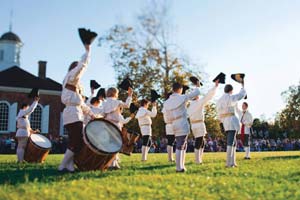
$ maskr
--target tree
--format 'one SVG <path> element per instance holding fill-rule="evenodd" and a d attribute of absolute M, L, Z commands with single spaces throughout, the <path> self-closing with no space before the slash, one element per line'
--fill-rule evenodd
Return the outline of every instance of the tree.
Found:
<path fill-rule="evenodd" d="M 278 114 L 278 122 L 280 127 L 287 132 L 290 136 L 291 137 L 295 137 L 299 138 L 300 136 L 300 82 L 299 85 L 295 86 L 291 86 L 288 90 L 282 93 L 283 98 L 284 97 L 286 104 L 285 108 Z"/>
<path fill-rule="evenodd" d="M 169 12 L 170 4 L 166 1 L 157 1 L 153 0 L 137 17 L 135 25 L 126 25 L 118 24 L 114 26 L 104 35 L 99 40 L 99 45 L 108 47 L 110 51 L 109 55 L 112 61 L 113 68 L 115 69 L 118 83 L 128 75 L 133 80 L 134 98 L 134 102 L 138 99 L 145 98 L 150 96 L 150 89 L 155 89 L 165 97 L 171 90 L 171 85 L 174 80 L 183 84 L 187 84 L 188 77 L 192 75 L 201 77 L 201 72 L 190 62 L 180 49 L 173 41 L 171 36 L 172 28 L 169 17 Z M 159 112 L 158 116 L 153 121 L 153 135 L 160 135 L 165 133 L 165 129 L 162 114 Z M 128 125 L 133 129 L 138 130 L 138 124 L 133 122 Z M 124 91 L 120 91 L 120 98 L 124 99 L 126 95 Z"/>
<path fill-rule="evenodd" d="M 171 90 L 171 84 L 173 80 L 186 84 L 187 77 L 193 74 L 200 77 L 201 74 L 199 70 L 195 70 L 193 66 L 180 50 L 178 46 L 174 44 L 170 35 L 172 29 L 169 18 L 169 10 L 170 6 L 168 2 L 164 1 L 153 1 L 137 17 L 137 23 L 135 26 L 121 25 L 115 25 L 103 36 L 99 40 L 99 45 L 104 45 L 109 47 L 110 51 L 110 56 L 119 81 L 128 75 L 133 81 L 134 90 L 138 97 L 145 97 L 149 96 L 150 89 L 154 88 L 166 96 Z"/>
<path fill-rule="evenodd" d="M 217 116 L 216 105 L 213 103 L 211 103 L 205 106 L 205 123 L 208 134 L 215 138 L 218 137 L 224 137 L 224 136 L 221 131 L 220 127 L 220 123 L 218 119 L 217 120 Z"/>

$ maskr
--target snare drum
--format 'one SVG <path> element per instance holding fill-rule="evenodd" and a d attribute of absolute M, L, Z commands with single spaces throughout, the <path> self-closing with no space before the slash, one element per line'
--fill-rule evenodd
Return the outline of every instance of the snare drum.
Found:
<path fill-rule="evenodd" d="M 47 156 L 51 149 L 52 145 L 49 139 L 44 136 L 40 134 L 31 134 L 31 136 L 29 137 L 27 145 L 25 150 L 24 159 L 25 161 L 30 162 L 40 163 L 44 162 Z"/>
<path fill-rule="evenodd" d="M 111 163 L 115 158 L 116 154 L 120 151 L 123 143 L 121 133 L 117 126 L 110 122 L 104 119 L 97 119 L 89 122 L 85 127 L 83 137 L 84 143 L 82 148 L 80 152 L 74 156 L 74 162 L 77 166 L 79 170 L 83 171 L 96 170 L 105 170 L 109 167 Z"/>

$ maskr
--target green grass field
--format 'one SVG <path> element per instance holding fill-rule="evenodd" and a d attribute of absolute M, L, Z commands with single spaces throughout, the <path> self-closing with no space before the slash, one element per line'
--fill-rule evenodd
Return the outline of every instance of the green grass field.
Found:
<path fill-rule="evenodd" d="M 208 153 L 204 155 L 205 164 L 201 165 L 195 165 L 193 161 L 193 153 L 187 155 L 187 166 L 188 171 L 184 174 L 175 172 L 175 164 L 167 163 L 167 154 L 150 154 L 147 163 L 140 163 L 140 155 L 136 154 L 130 157 L 121 155 L 121 170 L 104 172 L 97 171 L 93 172 L 80 172 L 72 174 L 61 174 L 57 172 L 57 167 L 63 155 L 49 155 L 44 164 L 25 164 L 19 165 L 15 163 L 15 155 L 0 155 L 0 200 L 9 199 L 28 199 L 32 200 L 37 199 L 137 199 L 171 199 L 175 200 L 192 199 L 292 199 L 300 199 L 300 152 L 274 152 L 252 153 L 252 160 L 243 160 L 244 153 L 238 153 L 238 168 L 225 169 L 225 153 Z"/>

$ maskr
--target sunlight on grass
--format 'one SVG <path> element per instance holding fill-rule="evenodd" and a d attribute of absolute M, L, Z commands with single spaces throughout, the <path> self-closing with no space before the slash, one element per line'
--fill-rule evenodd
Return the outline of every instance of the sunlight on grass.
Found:
<path fill-rule="evenodd" d="M 300 152 L 265 152 L 261 153 L 252 153 L 252 160 L 243 160 L 244 153 L 238 153 L 238 168 L 230 169 L 225 168 L 225 153 L 209 153 L 205 154 L 204 165 L 195 165 L 193 159 L 193 154 L 187 154 L 187 173 L 181 174 L 175 172 L 175 164 L 167 162 L 167 154 L 150 154 L 148 162 L 144 163 L 140 161 L 140 155 L 136 154 L 130 157 L 121 155 L 121 163 L 122 169 L 118 171 L 112 171 L 102 172 L 98 171 L 86 172 L 80 172 L 72 174 L 61 174 L 57 172 L 57 167 L 63 155 L 51 155 L 47 157 L 46 163 L 42 164 L 24 164 L 20 165 L 16 164 L 14 155 L 0 155 L 0 199 L 102 199 L 106 198 L 111 199 L 235 199 L 300 199 L 300 192 L 299 188 L 300 180 Z"/>

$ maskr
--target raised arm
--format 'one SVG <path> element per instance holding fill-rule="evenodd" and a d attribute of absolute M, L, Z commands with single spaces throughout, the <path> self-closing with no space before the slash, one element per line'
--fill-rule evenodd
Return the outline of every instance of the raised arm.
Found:
<path fill-rule="evenodd" d="M 33 112 L 34 112 L 34 111 L 38 104 L 38 100 L 35 100 L 28 109 L 23 111 L 23 112 L 20 113 L 20 116 L 17 117 L 21 117 L 29 115 L 28 116 Z"/>
<path fill-rule="evenodd" d="M 128 91 L 128 98 L 127 96 L 126 102 L 124 102 L 120 101 L 120 106 L 124 108 L 129 108 L 132 101 L 132 98 L 133 92 L 132 88 L 129 88 Z"/>
<path fill-rule="evenodd" d="M 83 55 L 77 66 L 69 72 L 69 76 L 68 83 L 74 85 L 76 85 L 79 81 L 83 74 L 90 60 L 90 49 L 88 48 L 86 48 L 86 52 Z"/>
<path fill-rule="evenodd" d="M 157 113 L 157 110 L 156 105 L 153 105 L 152 110 L 151 111 L 147 111 L 147 114 L 152 118 L 156 117 Z"/>
<path fill-rule="evenodd" d="M 246 96 L 246 90 L 243 88 L 241 88 L 240 92 L 237 94 L 231 96 L 230 99 L 231 97 L 231 102 L 233 103 L 237 103 L 236 102 L 241 100 L 242 99 Z"/>
<path fill-rule="evenodd" d="M 208 92 L 201 100 L 204 106 L 205 105 L 214 97 L 214 96 L 216 92 L 217 88 L 217 86 L 215 86 L 208 91 Z"/>

